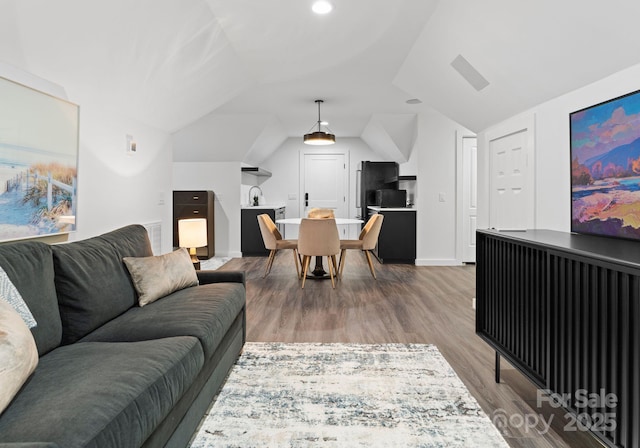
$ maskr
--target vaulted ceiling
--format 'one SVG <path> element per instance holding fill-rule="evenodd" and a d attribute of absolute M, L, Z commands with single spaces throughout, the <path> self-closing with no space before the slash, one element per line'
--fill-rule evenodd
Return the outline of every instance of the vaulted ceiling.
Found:
<path fill-rule="evenodd" d="M 332 0 L 334 12 L 320 17 L 310 11 L 311 0 L 113 0 L 100 2 L 81 0 L 1 0 L 0 5 L 0 60 L 63 86 L 72 102 L 91 102 L 175 134 L 175 161 L 246 160 L 259 163 L 289 137 L 299 137 L 310 130 L 316 119 L 315 98 L 325 99 L 321 114 L 337 137 L 362 137 L 371 147 L 393 159 L 407 160 L 415 137 L 416 115 L 424 108 L 434 108 L 473 131 L 481 130 L 516 113 L 640 62 L 640 40 L 635 22 L 640 15 L 640 2 L 629 0 L 606 2 L 598 0 L 483 0 Z M 478 92 L 451 64 L 460 54 L 468 64 L 462 73 L 481 75 L 489 84 Z M 411 105 L 405 101 L 417 97 L 423 104 Z"/>

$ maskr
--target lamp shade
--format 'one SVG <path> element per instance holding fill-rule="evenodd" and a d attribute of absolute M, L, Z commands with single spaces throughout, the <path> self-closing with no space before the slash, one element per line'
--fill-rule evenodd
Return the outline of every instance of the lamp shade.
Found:
<path fill-rule="evenodd" d="M 335 135 L 320 131 L 317 131 L 312 133 L 306 134 L 304 136 L 304 143 L 310 145 L 330 145 L 335 143 Z"/>
<path fill-rule="evenodd" d="M 335 143 L 335 135 L 328 132 L 322 131 L 322 125 L 327 125 L 327 122 L 322 122 L 320 114 L 320 106 L 324 101 L 319 99 L 315 101 L 318 105 L 318 110 L 317 131 L 308 133 L 304 135 L 303 140 L 305 144 L 310 145 L 330 145 Z"/>
<path fill-rule="evenodd" d="M 178 221 L 179 247 L 192 248 L 207 246 L 207 220 L 204 218 L 195 218 L 193 219 L 182 219 Z"/>

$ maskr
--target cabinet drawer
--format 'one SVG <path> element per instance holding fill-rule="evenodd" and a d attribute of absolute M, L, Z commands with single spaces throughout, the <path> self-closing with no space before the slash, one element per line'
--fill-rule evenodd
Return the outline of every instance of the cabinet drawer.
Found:
<path fill-rule="evenodd" d="M 207 218 L 207 211 L 208 209 L 206 205 L 174 204 L 174 216 L 176 219 L 197 218 Z"/>
<path fill-rule="evenodd" d="M 174 204 L 207 204 L 207 191 L 174 191 L 173 196 Z"/>

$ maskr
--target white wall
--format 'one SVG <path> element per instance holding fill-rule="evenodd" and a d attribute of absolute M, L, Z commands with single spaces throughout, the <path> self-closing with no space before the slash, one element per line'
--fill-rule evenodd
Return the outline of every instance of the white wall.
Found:
<path fill-rule="evenodd" d="M 162 252 L 171 251 L 171 171 L 172 153 L 170 135 L 92 106 L 81 106 L 80 123 L 80 146 L 78 176 L 78 227 L 77 238 L 81 239 L 105 232 L 124 225 L 134 223 L 147 223 L 160 221 L 162 225 Z M 126 134 L 132 135 L 137 145 L 136 155 L 126 155 Z"/>
<path fill-rule="evenodd" d="M 418 116 L 418 134 L 414 150 L 417 154 L 417 254 L 416 265 L 455 265 L 461 263 L 456 257 L 456 219 L 457 215 L 456 192 L 456 135 L 473 135 L 472 132 L 434 110 L 426 110 Z M 439 200 L 442 194 L 443 201 Z"/>
<path fill-rule="evenodd" d="M 173 190 L 213 190 L 215 199 L 214 210 L 215 256 L 221 256 L 240 257 L 240 208 L 241 162 L 174 162 L 173 167 Z"/>
<path fill-rule="evenodd" d="M 539 105 L 502 123 L 487 129 L 479 134 L 478 162 L 479 198 L 479 211 L 478 220 L 479 228 L 486 228 L 488 224 L 489 189 L 488 151 L 484 144 L 484 135 L 499 126 L 504 126 L 528 116 L 535 116 L 535 170 L 536 180 L 535 195 L 536 227 L 562 231 L 570 231 L 570 178 L 569 113 L 639 89 L 640 64 L 589 85 Z"/>
<path fill-rule="evenodd" d="M 12 80 L 58 96 L 64 97 L 80 106 L 80 117 L 78 181 L 77 232 L 71 234 L 69 240 L 85 239 L 131 223 L 161 222 L 163 227 L 163 252 L 171 250 L 171 212 L 170 208 L 172 147 L 169 134 L 128 118 L 125 114 L 106 111 L 98 105 L 87 102 L 75 94 L 74 86 L 58 86 L 48 80 L 44 80 L 34 75 L 6 65 L 0 65 L 0 75 Z M 138 144 L 136 156 L 126 156 L 126 134 L 132 135 Z"/>

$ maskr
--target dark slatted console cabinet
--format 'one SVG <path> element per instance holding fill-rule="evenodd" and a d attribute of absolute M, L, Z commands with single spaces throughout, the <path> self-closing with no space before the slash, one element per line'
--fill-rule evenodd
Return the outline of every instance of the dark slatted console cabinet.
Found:
<path fill-rule="evenodd" d="M 496 350 L 496 378 L 499 382 L 499 356 L 505 358 L 540 388 L 570 398 L 565 408 L 583 421 L 596 424 L 591 430 L 605 445 L 619 447 L 640 447 L 640 243 L 599 237 L 544 230 L 532 230 L 524 232 L 505 232 L 478 230 L 477 235 L 477 265 L 476 333 Z M 601 400 L 598 405 L 586 404 L 586 397 L 602 397 L 614 393 L 618 404 L 614 407 Z"/>

